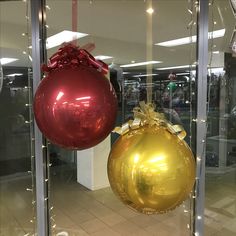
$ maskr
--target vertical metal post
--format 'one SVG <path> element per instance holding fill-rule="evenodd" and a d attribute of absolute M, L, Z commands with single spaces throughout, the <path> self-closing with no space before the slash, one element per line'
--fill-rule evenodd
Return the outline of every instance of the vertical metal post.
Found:
<path fill-rule="evenodd" d="M 48 201 L 48 187 L 47 154 L 47 146 L 46 142 L 38 128 L 36 122 L 34 125 L 35 154 L 36 176 L 36 200 L 37 208 L 36 206 L 37 216 L 37 235 L 42 236 L 49 236 L 49 224 Z M 32 56 L 33 60 L 32 64 L 33 70 L 33 92 L 35 93 L 39 83 L 42 77 L 41 69 L 41 64 L 46 62 L 46 49 L 45 45 L 46 37 L 46 32 L 45 21 L 46 15 L 45 0 L 31 0 L 31 11 L 32 33 Z"/>
<path fill-rule="evenodd" d="M 204 213 L 205 191 L 205 151 L 206 133 L 207 125 L 206 127 L 207 112 L 206 114 L 207 106 L 207 76 L 208 54 L 208 0 L 198 0 L 198 6 L 197 15 L 198 19 L 197 32 L 197 66 L 196 70 L 197 80 L 197 103 L 196 126 L 196 158 L 197 168 L 196 177 L 194 209 L 194 224 L 193 229 L 196 236 L 204 236 Z"/>

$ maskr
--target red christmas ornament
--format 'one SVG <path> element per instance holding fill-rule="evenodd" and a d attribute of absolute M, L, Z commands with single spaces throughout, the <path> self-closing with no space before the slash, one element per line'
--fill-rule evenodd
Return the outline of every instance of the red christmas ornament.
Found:
<path fill-rule="evenodd" d="M 92 147 L 105 139 L 112 130 L 114 126 L 117 112 L 117 101 L 114 89 L 109 81 L 104 75 L 107 71 L 107 65 L 100 61 L 95 60 L 87 51 L 78 48 L 70 44 L 67 44 L 59 50 L 59 52 L 51 57 L 48 66 L 43 66 L 43 70 L 50 73 L 42 80 L 36 92 L 34 100 L 34 113 L 37 124 L 42 133 L 53 143 L 59 146 L 70 149 L 76 149 L 80 150 Z"/>

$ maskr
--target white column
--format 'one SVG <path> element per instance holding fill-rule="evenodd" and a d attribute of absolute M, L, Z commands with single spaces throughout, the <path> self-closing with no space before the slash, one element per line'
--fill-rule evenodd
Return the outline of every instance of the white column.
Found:
<path fill-rule="evenodd" d="M 111 145 L 110 142 L 110 134 L 104 141 L 92 148 L 81 151 L 77 151 L 77 182 L 81 184 L 91 190 L 96 190 L 110 186 L 109 185 L 109 183 L 107 173 L 107 161 L 110 150 Z"/>

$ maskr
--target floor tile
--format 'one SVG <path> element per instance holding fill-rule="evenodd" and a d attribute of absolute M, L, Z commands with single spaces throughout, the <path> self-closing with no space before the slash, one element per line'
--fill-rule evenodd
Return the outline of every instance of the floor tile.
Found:
<path fill-rule="evenodd" d="M 129 218 L 130 221 L 142 228 L 145 227 L 153 225 L 158 223 L 159 222 L 150 216 L 148 215 L 139 215 L 137 216 L 136 216 Z"/>
<path fill-rule="evenodd" d="M 128 219 L 135 216 L 142 214 L 140 213 L 139 213 L 129 208 L 124 206 L 122 209 L 117 211 L 117 213 L 124 217 L 124 218 Z"/>
<path fill-rule="evenodd" d="M 235 232 L 233 232 L 227 229 L 223 229 L 217 232 L 215 232 L 209 236 L 235 236 L 236 235 Z"/>
<path fill-rule="evenodd" d="M 126 221 L 126 219 L 118 214 L 114 212 L 114 213 L 98 218 L 101 220 L 106 224 L 110 226 L 112 226 L 119 223 Z"/>
<path fill-rule="evenodd" d="M 85 222 L 79 225 L 85 230 L 85 231 L 91 234 L 92 233 L 96 233 L 94 232 L 100 231 L 106 228 L 107 228 L 106 224 L 101 221 L 97 219 L 92 219 L 94 220 L 90 220 Z"/>
<path fill-rule="evenodd" d="M 148 235 L 148 232 L 147 232 L 139 227 L 133 223 L 128 221 L 124 221 L 126 222 L 122 222 L 115 225 L 111 227 L 113 230 L 121 234 L 122 235 Z"/>
<path fill-rule="evenodd" d="M 104 228 L 103 230 L 93 233 L 89 234 L 92 236 L 119 236 L 120 234 L 114 231 L 109 228 Z"/>

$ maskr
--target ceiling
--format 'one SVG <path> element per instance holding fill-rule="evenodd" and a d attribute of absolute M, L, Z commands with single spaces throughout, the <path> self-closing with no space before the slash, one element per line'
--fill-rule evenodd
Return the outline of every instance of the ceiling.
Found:
<path fill-rule="evenodd" d="M 165 47 L 153 45 L 156 43 L 174 39 L 196 35 L 196 13 L 194 8 L 192 14 L 187 10 L 191 8 L 191 0 L 153 0 L 152 3 L 154 11 L 152 18 L 152 27 L 150 27 L 150 16 L 146 11 L 148 3 L 144 0 L 78 0 L 78 12 L 77 31 L 90 34 L 77 42 L 80 46 L 89 43 L 95 43 L 96 48 L 92 52 L 93 56 L 100 55 L 106 55 L 114 57 L 104 62 L 110 63 L 112 62 L 119 65 L 128 64 L 132 61 L 141 62 L 149 60 L 162 61 L 162 63 L 153 65 L 153 69 L 181 65 L 188 65 L 196 62 L 195 51 L 195 44 L 190 44 L 172 47 Z M 26 1 L 0 1 L 0 57 L 11 57 L 18 58 L 19 60 L 7 66 L 32 66 L 28 56 L 32 52 L 27 48 L 31 45 L 30 30 L 30 19 L 28 22 L 26 16 L 30 16 L 30 8 Z M 230 42 L 235 25 L 235 19 L 228 0 L 215 0 L 209 7 L 209 31 L 225 28 L 226 32 L 224 37 L 209 41 L 210 48 L 214 45 L 213 51 L 217 51 L 221 52 L 213 55 L 211 63 L 213 67 L 219 67 L 223 66 L 223 54 L 230 51 Z M 47 0 L 47 4 L 51 10 L 47 9 L 47 35 L 50 36 L 65 30 L 72 30 L 72 15 L 71 0 Z M 147 44 L 152 38 L 151 47 L 152 55 L 147 56 Z M 48 49 L 49 56 L 56 52 L 57 48 Z M 29 37 L 21 35 L 27 33 L 29 30 Z M 187 27 L 192 19 L 192 27 Z"/>

